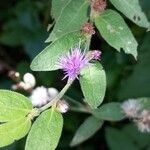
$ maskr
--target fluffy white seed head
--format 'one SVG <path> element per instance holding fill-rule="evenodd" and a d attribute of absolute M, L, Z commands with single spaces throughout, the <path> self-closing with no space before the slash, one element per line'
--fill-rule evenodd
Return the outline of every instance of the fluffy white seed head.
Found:
<path fill-rule="evenodd" d="M 26 88 L 31 89 L 29 88 L 33 88 L 36 84 L 36 81 L 34 76 L 32 76 L 34 75 L 30 73 L 26 73 L 23 77 L 23 80 L 26 85 Z"/>
<path fill-rule="evenodd" d="M 136 123 L 138 127 L 138 129 L 142 132 L 150 132 L 150 111 L 148 110 L 143 110 L 140 115 L 139 117 L 140 119 L 136 121 Z"/>
<path fill-rule="evenodd" d="M 33 105 L 33 106 L 38 107 L 42 107 L 40 106 L 44 105 L 49 102 L 58 94 L 58 90 L 52 87 L 51 88 L 47 88 L 43 86 L 39 87 L 38 87 L 33 90 L 30 97 L 31 101 Z"/>
<path fill-rule="evenodd" d="M 48 93 L 47 88 L 46 88 L 42 86 L 40 87 L 38 87 L 32 91 L 30 98 L 33 105 L 34 106 L 40 107 L 41 106 L 47 103 L 47 102 L 49 98 L 49 97 Z"/>
<path fill-rule="evenodd" d="M 57 106 L 57 110 L 62 113 L 66 113 L 69 109 L 69 105 L 66 101 L 62 100 L 60 100 L 59 102 L 58 100 Z"/>
<path fill-rule="evenodd" d="M 123 103 L 121 106 L 122 109 L 126 116 L 126 117 L 133 118 L 137 117 L 139 112 L 140 111 L 142 107 L 140 103 L 136 100 L 132 99 L 130 99 L 124 102 Z"/>

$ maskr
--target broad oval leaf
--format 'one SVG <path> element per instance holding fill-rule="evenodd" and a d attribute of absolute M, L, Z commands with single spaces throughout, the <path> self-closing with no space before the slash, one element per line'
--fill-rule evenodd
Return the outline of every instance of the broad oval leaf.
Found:
<path fill-rule="evenodd" d="M 12 143 L 17 140 L 21 139 L 22 138 L 28 133 L 31 126 L 31 120 L 29 118 L 25 117 L 26 118 L 20 118 L 16 120 L 1 124 L 0 125 L 0 147 L 3 147 L 8 145 Z"/>
<path fill-rule="evenodd" d="M 95 19 L 95 24 L 98 29 L 100 32 L 102 36 L 108 43 L 109 44 L 113 47 L 119 51 L 122 49 L 123 49 L 125 53 L 130 54 L 132 54 L 136 59 L 137 57 L 137 47 L 138 45 L 132 33 L 123 19 L 116 11 L 111 10 L 107 10 L 105 11 L 97 17 Z"/>
<path fill-rule="evenodd" d="M 32 109 L 32 105 L 30 100 L 26 97 L 18 93 L 6 90 L 0 90 L 0 122 L 5 122 L 13 120 L 17 118 L 21 118 L 26 116 Z"/>
<path fill-rule="evenodd" d="M 70 145 L 73 146 L 75 146 L 85 141 L 91 137 L 100 129 L 103 124 L 103 121 L 98 119 L 93 116 L 88 117 L 84 122 L 83 122 L 76 132 L 72 140 Z"/>
<path fill-rule="evenodd" d="M 96 118 L 104 120 L 113 121 L 117 121 L 121 120 L 125 117 L 123 111 L 122 111 L 120 103 L 113 102 L 111 103 L 105 104 L 100 107 L 99 108 L 92 111 L 92 113 Z"/>
<path fill-rule="evenodd" d="M 150 26 L 150 24 L 147 19 L 144 13 L 143 13 L 139 3 L 139 0 L 110 0 L 113 5 L 120 11 L 128 18 L 132 21 L 138 25 L 142 27 L 149 28 Z"/>
<path fill-rule="evenodd" d="M 61 15 L 62 11 L 68 3 L 70 0 L 52 0 L 52 4 L 51 11 L 52 16 L 55 18 L 56 21 L 60 15 Z"/>
<path fill-rule="evenodd" d="M 64 9 L 62 9 L 61 13 L 56 23 L 52 32 L 49 37 L 46 41 L 47 42 L 53 41 L 57 39 L 61 36 L 67 33 L 74 31 L 80 30 L 82 24 L 85 23 L 88 19 L 88 12 L 89 2 L 86 0 L 70 0 L 67 4 Z"/>
<path fill-rule="evenodd" d="M 91 63 L 81 70 L 80 77 L 80 82 L 81 88 L 83 92 L 85 98 L 85 102 L 87 102 L 91 107 L 92 108 L 97 108 L 102 102 L 104 98 L 106 89 L 106 75 L 104 70 L 103 69 L 102 65 L 99 63 Z"/>
<path fill-rule="evenodd" d="M 25 150 L 55 150 L 56 147 L 59 141 L 61 135 L 63 124 L 63 120 L 62 116 L 59 112 L 55 111 L 52 107 L 52 109 L 46 111 L 41 114 L 37 119 L 33 125 L 30 132 L 29 133 L 26 144 Z"/>
<path fill-rule="evenodd" d="M 78 32 L 71 32 L 61 37 L 48 46 L 39 54 L 38 54 L 32 62 L 31 65 L 31 69 L 35 71 L 48 71 L 55 70 L 59 69 L 58 62 L 59 57 L 68 52 L 70 48 L 76 46 L 78 44 L 81 37 L 80 33 Z"/>

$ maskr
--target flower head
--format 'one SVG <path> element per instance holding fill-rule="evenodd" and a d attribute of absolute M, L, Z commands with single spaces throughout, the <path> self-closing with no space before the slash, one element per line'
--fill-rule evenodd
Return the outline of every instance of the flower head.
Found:
<path fill-rule="evenodd" d="M 141 105 L 138 101 L 133 99 L 130 99 L 126 101 L 122 104 L 121 108 L 122 106 L 122 109 L 127 117 L 132 118 L 138 117 L 137 116 L 138 114 L 141 109 L 142 106 Z"/>
<path fill-rule="evenodd" d="M 62 56 L 59 61 L 59 66 L 62 70 L 63 69 L 65 75 L 63 79 L 68 78 L 70 80 L 75 80 L 73 79 L 78 78 L 79 73 L 80 75 L 80 70 L 86 65 L 88 64 L 89 60 L 85 55 L 86 54 L 82 53 L 80 48 L 73 48 L 66 56 Z"/>
<path fill-rule="evenodd" d="M 93 58 L 93 59 L 97 60 L 100 59 L 102 53 L 100 52 L 102 51 L 95 50 L 92 52 Z"/>
<path fill-rule="evenodd" d="M 88 36 L 95 34 L 94 25 L 93 27 L 92 23 L 86 22 L 86 23 L 82 25 L 81 29 L 81 33 L 83 33 L 83 35 L 88 35 L 86 36 L 90 35 Z"/>
<path fill-rule="evenodd" d="M 141 118 L 134 122 L 138 123 L 137 124 L 138 128 L 141 132 L 150 132 L 150 111 L 148 110 L 143 110 L 140 115 L 139 117 Z"/>
<path fill-rule="evenodd" d="M 107 5 L 106 0 L 91 0 L 92 6 L 91 6 L 94 11 L 97 12 L 103 12 L 106 8 Z"/>
<path fill-rule="evenodd" d="M 99 60 L 101 57 L 102 52 L 98 50 L 91 50 L 93 51 L 89 51 L 86 56 L 91 60 L 92 59 Z"/>

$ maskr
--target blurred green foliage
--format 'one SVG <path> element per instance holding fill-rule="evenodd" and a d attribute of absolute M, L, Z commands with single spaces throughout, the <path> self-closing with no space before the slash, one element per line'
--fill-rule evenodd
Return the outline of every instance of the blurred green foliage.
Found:
<path fill-rule="evenodd" d="M 44 42 L 48 36 L 46 29 L 49 23 L 51 24 L 53 20 L 49 15 L 50 11 L 51 1 L 45 0 L 6 0 L 0 2 L 0 88 L 5 89 L 10 89 L 13 82 L 8 78 L 7 73 L 8 70 L 13 69 L 18 70 L 22 75 L 26 72 L 31 72 L 30 67 L 31 60 L 47 45 Z M 107 90 L 104 102 L 117 101 L 122 101 L 129 98 L 140 97 L 150 97 L 150 50 L 149 52 L 150 33 L 138 27 L 129 21 L 128 22 L 136 38 L 139 42 L 138 52 L 139 54 L 137 62 L 132 56 L 130 56 L 123 53 L 118 53 L 111 47 L 106 44 L 98 34 L 93 37 L 91 47 L 93 49 L 99 49 L 103 51 L 102 62 L 106 71 L 107 79 Z M 69 147 L 69 144 L 76 130 L 88 115 L 71 112 L 64 115 L 64 131 L 57 149 L 64 150 L 72 149 L 73 150 L 108 150 L 106 149 L 115 150 L 119 150 L 124 148 L 130 150 L 150 150 L 150 135 L 141 133 L 137 131 L 135 126 L 128 124 L 128 121 L 121 122 L 116 124 L 114 123 L 105 123 L 102 129 L 96 133 L 93 138 L 78 146 L 73 148 Z M 58 71 L 53 72 L 34 72 L 37 79 L 38 85 L 52 86 L 57 88 L 59 91 L 63 86 L 65 81 L 62 81 L 62 73 Z M 81 90 L 78 81 L 76 81 L 71 89 L 67 93 L 67 95 L 71 95 L 75 100 L 81 101 Z M 26 138 L 25 138 L 5 148 L 0 148 L 0 150 L 23 150 Z M 140 2 L 142 7 L 150 20 L 150 0 L 142 0 Z"/>

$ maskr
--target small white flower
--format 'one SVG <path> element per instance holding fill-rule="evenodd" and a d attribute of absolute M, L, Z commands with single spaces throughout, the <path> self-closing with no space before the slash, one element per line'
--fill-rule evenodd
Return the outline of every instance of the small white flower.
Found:
<path fill-rule="evenodd" d="M 140 103 L 136 100 L 132 99 L 130 99 L 124 102 L 123 103 L 121 106 L 122 109 L 126 116 L 130 118 L 134 118 L 138 116 L 138 114 L 142 107 Z"/>
<path fill-rule="evenodd" d="M 137 125 L 139 130 L 142 132 L 150 132 L 150 111 L 146 110 L 143 110 L 140 115 L 139 117 L 140 119 L 136 121 L 135 121 Z"/>
<path fill-rule="evenodd" d="M 58 100 L 57 106 L 57 110 L 62 113 L 66 113 L 69 109 L 69 105 L 66 101 L 62 100 L 60 100 L 59 102 Z"/>
<path fill-rule="evenodd" d="M 25 85 L 25 89 L 29 89 L 34 87 L 36 85 L 36 81 L 34 76 L 32 76 L 34 75 L 30 73 L 26 73 L 23 77 L 23 80 L 26 86 Z"/>

